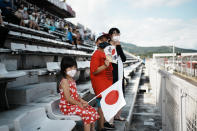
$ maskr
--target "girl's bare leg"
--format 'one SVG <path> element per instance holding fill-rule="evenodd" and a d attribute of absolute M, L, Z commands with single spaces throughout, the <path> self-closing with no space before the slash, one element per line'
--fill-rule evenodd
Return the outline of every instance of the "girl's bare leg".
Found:
<path fill-rule="evenodd" d="M 90 127 L 91 126 L 90 128 L 92 128 L 89 130 L 94 131 L 95 131 L 95 123 L 91 123 Z"/>
<path fill-rule="evenodd" d="M 84 131 L 90 131 L 90 124 L 84 124 Z"/>

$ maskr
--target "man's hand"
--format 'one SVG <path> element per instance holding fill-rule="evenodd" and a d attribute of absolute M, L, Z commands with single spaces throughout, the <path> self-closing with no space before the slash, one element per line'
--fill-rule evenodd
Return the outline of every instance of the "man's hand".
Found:
<path fill-rule="evenodd" d="M 120 41 L 115 41 L 115 45 L 120 45 Z"/>
<path fill-rule="evenodd" d="M 108 67 L 110 63 L 109 60 L 106 59 L 105 62 L 105 66 Z"/>

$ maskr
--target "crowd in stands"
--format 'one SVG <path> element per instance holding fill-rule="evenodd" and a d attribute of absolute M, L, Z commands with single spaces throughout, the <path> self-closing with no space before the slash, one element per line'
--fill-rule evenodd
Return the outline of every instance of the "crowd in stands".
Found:
<path fill-rule="evenodd" d="M 82 44 L 84 40 L 89 40 L 94 41 L 94 37 L 91 33 L 86 30 L 83 30 L 69 22 L 62 18 L 60 18 L 46 11 L 44 8 L 42 9 L 33 4 L 29 3 L 24 0 L 20 0 L 20 1 L 14 3 L 14 6 L 12 5 L 10 0 L 0 0 L 0 8 L 2 11 L 2 13 L 4 21 L 22 26 L 30 28 L 37 30 L 40 30 L 52 33 L 56 32 L 63 35 L 59 36 L 62 41 L 66 41 L 74 45 Z"/>
<path fill-rule="evenodd" d="M 98 109 L 98 113 L 94 108 L 89 105 L 87 101 L 83 100 L 77 93 L 75 80 L 73 79 L 77 71 L 77 65 L 76 60 L 70 57 L 64 57 L 62 60 L 60 65 L 62 77 L 59 88 L 61 99 L 59 106 L 61 111 L 64 115 L 79 115 L 82 119 L 84 123 L 84 130 L 86 131 L 95 130 L 94 124 L 98 119 L 98 129 L 101 131 L 105 131 L 109 129 L 115 129 L 114 120 L 125 121 L 125 118 L 121 118 L 121 110 L 119 110 L 115 116 L 108 122 L 105 119 L 101 107 L 101 100 L 102 98 L 100 94 L 109 87 L 113 84 L 120 80 L 122 81 L 122 86 L 123 94 L 125 93 L 123 72 L 119 73 L 119 69 L 117 64 L 112 63 L 111 59 L 106 57 L 104 51 L 105 47 L 110 46 L 114 46 L 118 57 L 120 57 L 119 63 L 123 64 L 126 60 L 126 56 L 125 56 L 121 46 L 120 39 L 120 32 L 118 28 L 114 28 L 110 29 L 108 34 L 101 34 L 95 39 L 91 32 L 87 30 L 83 30 L 82 28 L 75 26 L 63 19 L 53 15 L 43 9 L 31 4 L 24 1 L 15 3 L 16 7 L 12 6 L 10 0 L 0 0 L 0 23 L 0 27 L 3 27 L 3 19 L 7 22 L 16 24 L 38 30 L 46 31 L 50 33 L 55 32 L 62 32 L 66 37 L 65 41 L 76 46 L 82 44 L 84 40 L 88 40 L 95 41 L 97 48 L 92 55 L 90 63 L 90 75 L 92 86 L 97 97 L 96 101 Z M 122 76 L 119 79 L 119 74 Z M 1 14 L 2 10 L 2 16 Z"/>

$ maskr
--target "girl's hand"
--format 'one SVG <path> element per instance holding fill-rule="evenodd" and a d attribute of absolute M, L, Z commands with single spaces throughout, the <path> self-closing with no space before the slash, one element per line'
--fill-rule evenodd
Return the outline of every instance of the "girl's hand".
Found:
<path fill-rule="evenodd" d="M 83 108 L 83 105 L 80 101 L 77 105 L 82 108 Z"/>
<path fill-rule="evenodd" d="M 87 101 L 83 101 L 82 103 L 83 107 L 87 107 L 88 106 L 88 102 Z"/>

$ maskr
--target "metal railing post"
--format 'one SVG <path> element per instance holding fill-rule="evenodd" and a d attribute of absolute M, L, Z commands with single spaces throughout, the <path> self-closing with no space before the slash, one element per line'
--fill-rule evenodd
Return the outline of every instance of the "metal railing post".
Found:
<path fill-rule="evenodd" d="M 179 88 L 178 92 L 179 90 L 179 103 L 178 101 L 179 105 L 179 124 L 178 122 L 179 126 L 179 130 L 182 131 L 183 131 L 182 128 L 182 90 Z"/>
<path fill-rule="evenodd" d="M 165 107 L 166 109 L 165 105 L 166 107 L 166 97 L 165 99 L 166 95 L 166 91 L 165 93 L 166 87 L 166 76 L 163 75 L 162 77 L 161 84 L 162 82 L 161 86 L 162 94 L 161 98 L 161 102 L 162 106 L 161 104 L 162 109 L 161 107 L 162 111 L 161 109 L 162 117 L 162 127 L 163 131 L 167 131 L 166 126 L 166 112 Z"/>
<path fill-rule="evenodd" d="M 186 131 L 187 130 L 186 119 L 186 98 L 187 94 L 182 90 L 181 91 L 181 104 L 180 102 L 181 106 L 181 109 L 180 107 L 181 111 L 181 128 L 182 130 L 180 131 Z"/>

